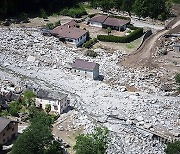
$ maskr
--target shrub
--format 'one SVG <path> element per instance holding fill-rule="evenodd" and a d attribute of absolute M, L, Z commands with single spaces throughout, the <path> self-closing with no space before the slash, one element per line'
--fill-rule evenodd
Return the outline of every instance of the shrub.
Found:
<path fill-rule="evenodd" d="M 95 16 L 97 14 L 89 14 L 88 17 L 91 18 Z"/>
<path fill-rule="evenodd" d="M 45 28 L 50 29 L 50 30 L 54 28 L 54 24 L 52 23 L 47 23 L 45 26 Z"/>
<path fill-rule="evenodd" d="M 61 21 L 60 20 L 56 22 L 55 21 L 54 27 L 60 26 L 61 25 Z"/>
<path fill-rule="evenodd" d="M 138 38 L 143 35 L 143 28 L 138 28 L 138 29 L 129 34 L 129 35 L 121 37 L 117 36 L 109 35 L 98 35 L 97 38 L 98 40 L 108 42 L 123 43 L 128 43 Z"/>
<path fill-rule="evenodd" d="M 83 47 L 88 48 L 88 49 L 92 47 L 97 41 L 97 38 L 93 38 L 95 39 L 91 39 L 83 44 Z"/>
<path fill-rule="evenodd" d="M 47 19 L 47 15 L 45 10 L 44 9 L 40 9 L 40 13 L 39 17 L 44 18 L 42 19 Z"/>
<path fill-rule="evenodd" d="M 22 13 L 20 16 L 20 20 L 24 22 L 25 23 L 29 22 L 27 13 Z"/>
<path fill-rule="evenodd" d="M 92 50 L 87 50 L 85 54 L 85 56 L 87 56 L 95 58 L 97 55 L 98 57 L 98 54 Z"/>
<path fill-rule="evenodd" d="M 84 7 L 80 6 L 76 6 L 72 8 L 69 8 L 71 9 L 66 8 L 61 11 L 60 12 L 61 15 L 70 16 L 74 18 L 79 18 L 83 16 L 83 15 L 87 15 L 87 13 Z"/>

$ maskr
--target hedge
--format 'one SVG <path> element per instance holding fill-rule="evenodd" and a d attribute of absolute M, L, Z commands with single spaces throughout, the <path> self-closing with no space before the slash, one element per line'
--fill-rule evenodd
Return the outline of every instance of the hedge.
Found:
<path fill-rule="evenodd" d="M 88 48 L 88 49 L 92 47 L 97 41 L 97 38 L 93 38 L 95 39 L 91 39 L 83 44 L 83 47 Z"/>
<path fill-rule="evenodd" d="M 129 34 L 129 35 L 121 37 L 117 36 L 109 35 L 98 35 L 97 38 L 98 40 L 106 42 L 110 42 L 121 43 L 127 43 L 131 42 L 140 37 L 143 35 L 143 28 L 138 28 L 138 29 Z"/>

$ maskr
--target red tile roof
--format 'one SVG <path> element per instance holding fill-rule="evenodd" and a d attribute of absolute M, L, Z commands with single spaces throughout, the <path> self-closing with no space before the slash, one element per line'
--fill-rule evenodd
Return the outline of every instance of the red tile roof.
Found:
<path fill-rule="evenodd" d="M 93 17 L 88 21 L 90 21 L 102 23 L 109 17 L 106 15 L 97 15 Z"/>
<path fill-rule="evenodd" d="M 93 71 L 97 64 L 98 66 L 99 64 L 93 62 L 89 62 L 82 59 L 76 59 L 74 63 L 72 63 L 72 68 L 76 68 L 80 69 Z"/>
<path fill-rule="evenodd" d="M 74 21 L 70 21 L 72 22 L 69 22 L 63 25 L 57 27 L 52 30 L 51 31 L 52 34 L 57 35 L 62 38 L 66 38 L 77 39 L 81 37 L 82 36 L 87 33 L 87 31 L 79 28 L 76 28 L 75 25 L 78 24 Z"/>
<path fill-rule="evenodd" d="M 117 27 L 125 25 L 129 23 L 131 21 L 119 19 L 110 17 L 108 17 L 103 24 L 105 25 L 112 26 L 116 26 Z"/>

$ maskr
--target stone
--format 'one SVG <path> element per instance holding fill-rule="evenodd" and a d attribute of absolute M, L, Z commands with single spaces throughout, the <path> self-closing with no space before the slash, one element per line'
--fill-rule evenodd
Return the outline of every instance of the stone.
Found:
<path fill-rule="evenodd" d="M 137 116 L 136 119 L 138 121 L 143 121 L 144 120 L 142 116 Z"/>
<path fill-rule="evenodd" d="M 35 57 L 30 55 L 29 57 L 28 55 L 27 61 L 30 62 L 35 62 Z"/>

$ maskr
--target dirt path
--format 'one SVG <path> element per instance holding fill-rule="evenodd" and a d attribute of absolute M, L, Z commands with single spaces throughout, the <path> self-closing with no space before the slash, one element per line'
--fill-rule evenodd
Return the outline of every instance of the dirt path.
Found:
<path fill-rule="evenodd" d="M 158 32 L 154 34 L 145 41 L 141 48 L 140 48 L 136 51 L 126 57 L 122 63 L 124 66 L 131 67 L 146 67 L 151 68 L 156 66 L 156 64 L 154 63 L 152 63 L 152 59 L 154 52 L 153 54 L 153 50 L 156 46 L 156 43 L 159 38 L 163 35 L 171 31 L 179 25 L 180 25 L 180 20 L 174 19 L 172 25 L 172 22 L 169 24 L 171 29 L 158 31 Z M 177 22 L 174 22 L 175 21 Z"/>

